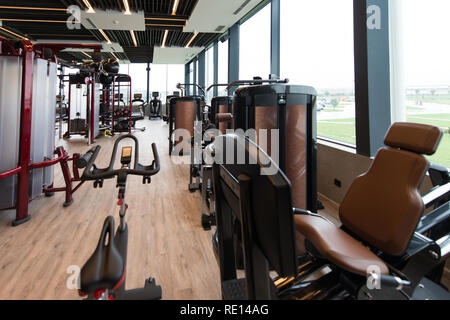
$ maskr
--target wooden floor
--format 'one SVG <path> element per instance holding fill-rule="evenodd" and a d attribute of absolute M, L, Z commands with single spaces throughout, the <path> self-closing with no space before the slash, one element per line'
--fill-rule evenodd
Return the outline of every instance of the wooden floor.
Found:
<path fill-rule="evenodd" d="M 203 231 L 200 221 L 200 193 L 191 194 L 188 190 L 189 166 L 173 164 L 168 155 L 167 125 L 160 121 L 142 120 L 137 126 L 147 126 L 146 132 L 135 132 L 140 142 L 140 163 L 150 164 L 152 160 L 151 143 L 157 144 L 161 161 L 161 172 L 153 177 L 150 185 L 142 185 L 142 178 L 129 177 L 126 196 L 128 205 L 129 243 L 127 274 L 127 288 L 142 286 L 146 277 L 153 276 L 163 289 L 163 299 L 220 299 L 220 281 L 217 263 L 211 247 L 211 232 Z M 74 195 L 74 203 L 68 208 L 63 208 L 64 194 L 59 192 L 52 198 L 39 197 L 30 204 L 31 221 L 18 227 L 10 227 L 15 215 L 13 211 L 0 211 L 0 299 L 79 299 L 77 291 L 67 289 L 66 282 L 69 276 L 66 269 L 72 265 L 82 266 L 94 249 L 105 217 L 112 214 L 118 220 L 116 180 L 105 181 L 103 189 L 94 189 L 91 183 L 86 183 Z M 96 141 L 103 147 L 97 160 L 101 168 L 107 165 L 115 138 L 103 137 Z M 85 139 L 74 137 L 69 141 L 59 140 L 56 145 L 63 145 L 71 154 L 75 152 L 83 153 L 89 149 Z M 55 169 L 55 186 L 63 186 L 63 179 L 59 167 Z"/>
<path fill-rule="evenodd" d="M 128 205 L 129 243 L 127 273 L 127 289 L 143 286 L 145 278 L 153 276 L 163 289 L 163 299 L 221 299 L 220 282 L 218 266 L 211 246 L 211 232 L 203 230 L 200 223 L 201 201 L 199 192 L 192 194 L 188 191 L 189 166 L 180 164 L 174 164 L 168 155 L 167 125 L 161 121 L 142 120 L 137 125 L 148 129 L 144 132 L 136 132 L 140 145 L 140 163 L 149 165 L 152 161 L 151 142 L 157 143 L 161 162 L 161 172 L 153 177 L 151 185 L 142 185 L 140 177 L 129 177 L 126 196 Z M 66 283 L 69 277 L 67 268 L 73 265 L 81 267 L 95 248 L 104 219 L 107 215 L 113 215 L 118 220 L 116 180 L 105 181 L 103 189 L 94 189 L 91 183 L 86 183 L 74 195 L 74 203 L 69 208 L 63 208 L 64 193 L 57 193 L 52 199 L 41 196 L 30 203 L 30 221 L 18 227 L 10 227 L 15 215 L 14 211 L 0 211 L 0 299 L 80 299 L 76 290 L 68 289 Z M 97 163 L 102 167 L 107 167 L 115 138 L 101 137 L 97 141 L 102 147 Z M 71 153 L 83 153 L 89 149 L 84 138 L 74 137 L 68 141 L 60 139 L 56 145 L 62 145 Z M 338 225 L 337 205 L 324 198 L 320 198 L 326 209 L 320 212 Z M 55 167 L 55 186 L 63 186 L 63 178 L 59 167 Z"/>

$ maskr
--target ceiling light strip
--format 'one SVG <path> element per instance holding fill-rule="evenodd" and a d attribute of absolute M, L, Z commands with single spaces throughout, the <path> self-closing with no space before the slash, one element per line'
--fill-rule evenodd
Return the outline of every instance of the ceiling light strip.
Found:
<path fill-rule="evenodd" d="M 131 34 L 134 45 L 136 47 L 138 46 L 137 43 L 135 35 L 134 30 L 130 30 L 130 34 Z"/>
<path fill-rule="evenodd" d="M 125 9 L 125 14 L 129 15 L 131 14 L 130 9 L 128 2 L 128 0 L 123 0 L 124 5 Z"/>
<path fill-rule="evenodd" d="M 168 30 L 165 30 L 165 32 L 162 44 L 162 46 L 160 47 L 165 48 L 165 46 L 168 34 Z"/>
<path fill-rule="evenodd" d="M 193 36 L 188 43 L 185 48 L 189 48 L 192 43 L 197 36 L 198 36 L 199 32 L 196 32 Z"/>
<path fill-rule="evenodd" d="M 84 3 L 88 9 L 89 10 L 87 12 L 91 13 L 95 13 L 95 11 L 91 5 L 88 0 L 83 0 Z"/>
<path fill-rule="evenodd" d="M 93 58 L 90 56 L 90 55 L 83 51 L 80 52 L 83 54 L 91 59 Z"/>
<path fill-rule="evenodd" d="M 111 42 L 107 35 L 106 34 L 103 30 L 104 29 L 98 29 L 98 30 L 103 36 L 107 41 L 108 44 L 111 44 Z"/>
<path fill-rule="evenodd" d="M 176 15 L 177 9 L 178 8 L 179 0 L 175 0 L 172 11 L 172 15 Z"/>
<path fill-rule="evenodd" d="M 11 34 L 23 40 L 30 40 L 27 38 L 22 36 L 7 29 L 3 27 L 0 27 L 0 30 L 2 30 Z"/>
<path fill-rule="evenodd" d="M 117 60 L 115 61 L 120 61 L 118 57 L 112 52 L 110 52 L 112 56 Z"/>

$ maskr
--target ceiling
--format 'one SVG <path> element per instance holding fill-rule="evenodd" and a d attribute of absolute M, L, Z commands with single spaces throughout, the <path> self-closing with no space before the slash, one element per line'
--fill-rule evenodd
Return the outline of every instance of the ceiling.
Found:
<path fill-rule="evenodd" d="M 128 0 L 130 11 L 135 12 L 142 11 L 145 16 L 145 31 L 134 31 L 137 46 L 135 46 L 130 30 L 103 30 L 112 43 L 117 43 L 123 48 L 123 52 L 114 52 L 118 59 L 135 63 L 153 63 L 154 47 L 162 47 L 165 31 L 168 30 L 167 38 L 165 44 L 166 48 L 176 47 L 183 48 L 188 44 L 195 34 L 194 32 L 182 32 L 197 4 L 198 0 L 179 0 L 176 12 L 172 14 L 175 0 Z M 29 0 L 0 0 L 0 19 L 3 27 L 17 34 L 28 38 L 33 41 L 58 40 L 68 42 L 82 42 L 93 41 L 106 43 L 106 39 L 99 30 L 82 28 L 69 30 L 66 24 L 67 20 L 71 15 L 66 12 L 66 8 L 71 5 L 78 5 L 83 11 L 88 9 L 85 0 L 55 0 L 51 1 Z M 94 9 L 105 10 L 125 11 L 124 0 L 87 0 Z M 191 43 L 189 47 L 205 47 L 217 39 L 220 34 L 212 32 L 200 32 Z M 89 49 L 84 52 L 66 51 L 58 53 L 58 57 L 67 61 L 79 61 L 88 59 Z M 17 38 L 17 36 L 0 29 L 0 34 L 9 38 Z M 112 53 L 105 53 L 104 56 L 113 58 Z"/>
<path fill-rule="evenodd" d="M 237 21 L 244 17 L 247 13 L 261 2 L 261 0 L 199 0 L 184 28 L 184 32 L 192 32 L 196 30 L 200 30 L 203 32 L 222 33 L 232 26 Z M 210 9 L 214 7 L 214 11 Z M 208 20 L 204 18 L 208 16 Z"/>

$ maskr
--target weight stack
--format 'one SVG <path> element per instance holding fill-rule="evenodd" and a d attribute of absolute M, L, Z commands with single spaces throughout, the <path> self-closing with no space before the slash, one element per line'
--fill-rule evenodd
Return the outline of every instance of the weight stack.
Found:
<path fill-rule="evenodd" d="M 256 139 L 259 140 L 259 130 L 264 129 L 268 130 L 266 153 L 272 157 L 270 129 L 279 129 L 278 151 L 279 149 L 278 166 L 284 171 L 291 182 L 293 203 L 296 208 L 309 210 L 317 213 L 317 153 L 316 104 L 317 92 L 313 87 L 281 84 L 273 85 L 262 85 L 243 87 L 236 90 L 233 98 L 234 118 L 235 128 L 245 130 L 256 129 Z"/>
<path fill-rule="evenodd" d="M 201 112 L 204 100 L 201 96 L 187 96 L 185 97 L 175 97 L 170 100 L 169 123 L 169 152 L 172 153 L 172 148 L 176 146 L 180 143 L 183 143 L 184 155 L 190 154 L 190 138 L 194 136 L 194 125 L 195 121 L 201 121 L 202 112 Z M 183 129 L 187 131 L 189 135 L 189 141 L 185 141 L 180 133 L 174 130 Z"/>

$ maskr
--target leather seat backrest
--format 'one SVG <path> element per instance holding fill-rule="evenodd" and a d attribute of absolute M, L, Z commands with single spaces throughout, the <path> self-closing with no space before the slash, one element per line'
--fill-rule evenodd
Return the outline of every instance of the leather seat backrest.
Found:
<path fill-rule="evenodd" d="M 429 164 L 422 154 L 433 154 L 436 150 L 442 136 L 441 130 L 432 126 L 404 123 L 396 123 L 390 129 L 385 139 L 385 144 L 389 147 L 380 149 L 368 171 L 353 182 L 341 205 L 339 213 L 343 225 L 362 239 L 371 245 L 390 255 L 400 255 L 404 253 L 423 213 L 424 207 L 423 202 L 418 190 L 426 174 Z"/>

